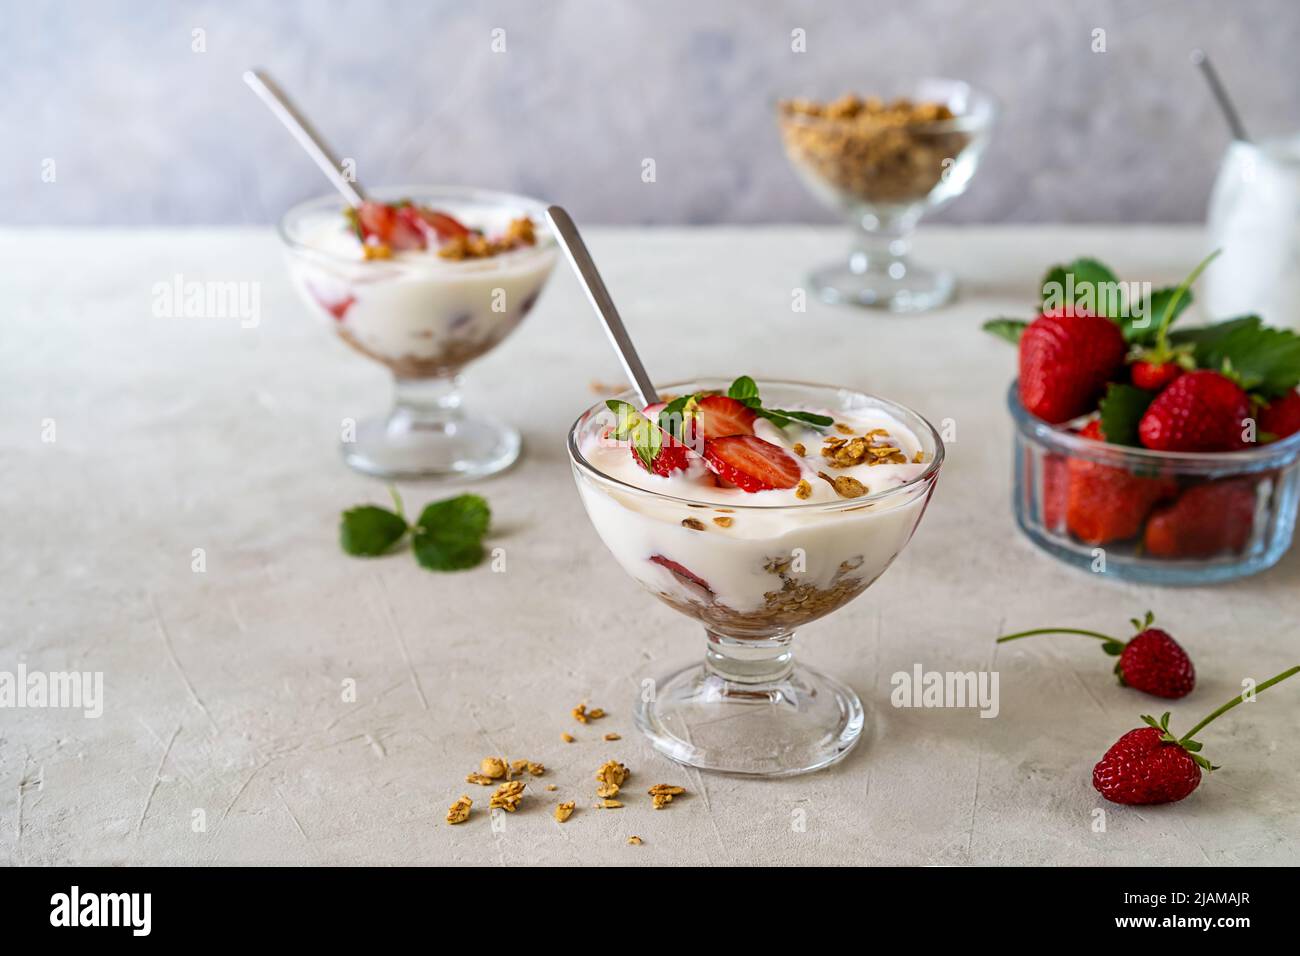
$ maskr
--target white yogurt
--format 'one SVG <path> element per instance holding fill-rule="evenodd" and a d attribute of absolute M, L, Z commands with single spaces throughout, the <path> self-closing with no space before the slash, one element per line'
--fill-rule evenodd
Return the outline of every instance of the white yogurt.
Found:
<path fill-rule="evenodd" d="M 780 588 L 783 581 L 769 570 L 773 561 L 790 561 L 790 579 L 826 590 L 847 575 L 869 582 L 884 571 L 909 540 L 923 510 L 932 482 L 919 482 L 903 492 L 876 500 L 842 498 L 817 472 L 857 478 L 872 495 L 902 486 L 926 470 L 929 460 L 912 464 L 913 455 L 925 449 L 913 431 L 881 409 L 864 409 L 858 413 L 823 411 L 861 436 L 873 428 L 887 429 L 890 441 L 906 455 L 909 463 L 831 468 L 821 454 L 824 437 L 838 433 L 795 426 L 782 429 L 761 418 L 754 424 L 757 436 L 785 448 L 796 460 L 813 493 L 808 499 L 797 498 L 793 489 L 748 493 L 736 488 L 717 488 L 702 461 L 668 477 L 650 474 L 633 462 L 631 450 L 601 437 L 603 429 L 590 429 L 580 446 L 583 457 L 600 473 L 638 488 L 687 501 L 641 494 L 578 475 L 579 494 L 598 533 L 623 569 L 648 589 L 688 604 L 717 603 L 742 614 L 764 610 L 767 594 Z M 706 583 L 707 590 L 656 561 L 656 556 L 675 563 Z M 693 518 L 704 525 L 704 531 L 682 525 L 682 521 Z M 732 519 L 726 528 L 714 523 L 716 516 Z M 808 507 L 833 501 L 843 508 Z M 800 442 L 807 454 L 799 457 L 793 449 Z"/>
<path fill-rule="evenodd" d="M 378 360 L 406 367 L 445 361 L 452 366 L 489 350 L 514 330 L 532 306 L 555 262 L 555 248 L 548 243 L 521 248 L 488 258 L 453 261 L 438 258 L 436 249 L 397 251 L 391 259 L 365 261 L 362 245 L 340 213 L 304 225 L 305 245 L 323 255 L 291 254 L 291 272 L 304 298 L 346 338 Z M 505 227 L 500 224 L 476 224 L 490 233 Z"/>

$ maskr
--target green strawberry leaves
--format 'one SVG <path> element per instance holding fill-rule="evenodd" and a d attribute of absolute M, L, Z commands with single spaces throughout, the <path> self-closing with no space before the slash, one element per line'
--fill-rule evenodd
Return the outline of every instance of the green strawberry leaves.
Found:
<path fill-rule="evenodd" d="M 1027 321 L 1003 317 L 986 320 L 982 325 L 982 329 L 1013 344 L 1018 344 L 1023 333 L 1029 324 Z"/>
<path fill-rule="evenodd" d="M 490 522 L 490 510 L 486 501 L 478 495 L 464 494 L 427 505 L 414 526 L 409 526 L 396 491 L 390 488 L 395 504 L 395 512 L 373 505 L 359 506 L 342 512 L 340 527 L 340 544 L 345 553 L 355 556 L 376 556 L 388 553 L 410 532 L 414 556 L 419 564 L 429 570 L 444 571 L 465 570 L 482 562 L 484 551 L 482 541 Z"/>
<path fill-rule="evenodd" d="M 652 471 L 654 461 L 658 457 L 663 441 L 663 433 L 657 424 L 653 423 L 631 404 L 624 401 L 611 399 L 606 402 L 607 407 L 618 415 L 618 421 L 612 435 L 616 440 L 628 442 L 647 471 Z"/>
<path fill-rule="evenodd" d="M 1099 405 L 1101 432 L 1107 442 L 1122 445 L 1139 446 L 1138 430 L 1141 419 L 1155 397 L 1155 393 L 1126 384 L 1110 383 Z"/>
<path fill-rule="evenodd" d="M 490 522 L 490 507 L 480 495 L 464 494 L 427 505 L 422 512 L 413 531 L 412 546 L 419 565 L 431 570 L 448 571 L 468 569 L 480 563 L 483 557 L 482 539 L 486 533 Z"/>
<path fill-rule="evenodd" d="M 406 534 L 408 527 L 406 520 L 398 514 L 378 506 L 366 505 L 343 511 L 340 526 L 340 545 L 347 554 L 355 556 L 379 556 L 389 551 Z"/>
<path fill-rule="evenodd" d="M 1170 335 L 1171 341 L 1192 346 L 1197 366 L 1231 373 L 1244 389 L 1266 399 L 1279 397 L 1300 386 L 1300 337 L 1290 330 L 1265 326 L 1258 315 L 1247 315 L 1206 327 L 1180 331 Z"/>
<path fill-rule="evenodd" d="M 1055 266 L 1048 271 L 1041 284 L 1042 308 L 1046 311 L 1067 306 L 1076 306 L 1091 313 L 1111 318 L 1117 318 L 1126 312 L 1118 278 L 1107 266 L 1092 258 L 1080 258 L 1068 264 Z"/>

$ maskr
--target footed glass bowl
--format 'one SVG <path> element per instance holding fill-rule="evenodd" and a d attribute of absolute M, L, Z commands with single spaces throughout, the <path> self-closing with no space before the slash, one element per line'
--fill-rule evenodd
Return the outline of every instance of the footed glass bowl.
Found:
<path fill-rule="evenodd" d="M 637 705 L 636 722 L 655 748 L 678 762 L 703 769 L 749 775 L 784 776 L 820 769 L 844 757 L 860 738 L 864 723 L 863 705 L 851 688 L 795 661 L 792 642 L 796 629 L 842 607 L 869 587 L 904 549 L 923 514 L 943 462 L 944 450 L 938 434 L 921 416 L 901 406 L 854 390 L 767 380 L 759 383 L 764 400 L 774 407 L 845 411 L 872 407 L 886 411 L 917 435 L 925 463 L 914 477 L 900 485 L 858 498 L 767 507 L 678 498 L 625 483 L 600 472 L 582 453 L 615 422 L 603 401 L 584 412 L 571 429 L 568 446 L 579 493 L 594 527 L 621 567 L 648 592 L 704 627 L 705 660 L 674 671 L 649 685 Z M 722 380 L 664 385 L 664 393 L 684 394 L 727 387 Z M 724 527 L 709 519 L 725 515 Z"/>
<path fill-rule="evenodd" d="M 1300 492 L 1300 434 L 1251 449 L 1226 453 L 1163 452 L 1096 442 L 1040 420 L 1023 409 L 1014 381 L 1007 398 L 1014 424 L 1013 505 L 1018 526 L 1041 549 L 1071 565 L 1124 580 L 1156 584 L 1193 585 L 1224 581 L 1256 573 L 1275 565 L 1291 546 Z"/>

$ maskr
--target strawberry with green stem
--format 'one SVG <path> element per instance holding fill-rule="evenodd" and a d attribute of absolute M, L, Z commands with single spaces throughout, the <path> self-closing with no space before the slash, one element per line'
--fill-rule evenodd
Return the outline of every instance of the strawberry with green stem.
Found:
<path fill-rule="evenodd" d="M 1147 714 L 1140 717 L 1148 726 L 1129 731 L 1114 744 L 1094 767 L 1092 777 L 1094 788 L 1111 802 L 1129 805 L 1147 805 L 1175 802 L 1188 796 L 1200 783 L 1202 770 L 1209 772 L 1219 769 L 1200 753 L 1203 744 L 1193 738 L 1207 725 L 1233 708 L 1278 683 L 1300 672 L 1300 666 L 1295 666 L 1257 685 L 1252 692 L 1246 691 L 1219 707 L 1179 738 L 1169 728 L 1170 713 L 1163 714 L 1159 721 Z"/>
<path fill-rule="evenodd" d="M 1108 655 L 1118 657 L 1114 670 L 1120 684 L 1163 698 L 1176 699 L 1186 696 L 1195 687 L 1195 670 L 1189 656 L 1170 634 L 1162 629 L 1153 627 L 1154 615 L 1149 610 L 1143 619 L 1131 618 L 1136 633 L 1134 637 L 1126 641 L 1092 630 L 1069 628 L 1042 628 L 1019 632 L 998 638 L 999 643 L 1041 634 L 1070 634 L 1091 637 L 1103 641 L 1101 649 Z"/>
<path fill-rule="evenodd" d="M 1179 310 L 1178 305 L 1188 293 L 1192 284 L 1219 254 L 1221 250 L 1215 250 L 1198 264 L 1169 297 L 1159 321 L 1154 345 L 1134 351 L 1130 372 L 1133 384 L 1141 388 L 1158 392 L 1185 372 L 1196 368 L 1193 350 L 1189 345 L 1173 346 L 1169 343 L 1168 330 Z"/>

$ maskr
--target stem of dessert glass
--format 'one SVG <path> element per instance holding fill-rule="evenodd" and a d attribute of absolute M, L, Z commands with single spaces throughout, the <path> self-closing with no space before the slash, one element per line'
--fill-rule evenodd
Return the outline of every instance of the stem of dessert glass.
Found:
<path fill-rule="evenodd" d="M 737 638 L 706 628 L 707 639 L 706 652 L 706 669 L 712 674 L 731 682 L 753 685 L 774 683 L 787 677 L 793 669 L 793 633 L 771 638 Z"/>
<path fill-rule="evenodd" d="M 850 256 L 850 269 L 859 274 L 870 272 L 889 274 L 891 264 L 906 261 L 911 248 L 911 236 L 923 211 L 923 206 L 914 205 L 891 211 L 874 208 L 861 210 L 854 220 L 857 232 Z"/>
<path fill-rule="evenodd" d="M 404 379 L 394 377 L 394 405 L 388 420 L 389 433 L 418 430 L 447 432 L 461 416 L 459 387 L 460 381 L 458 375 L 438 378 Z"/>

